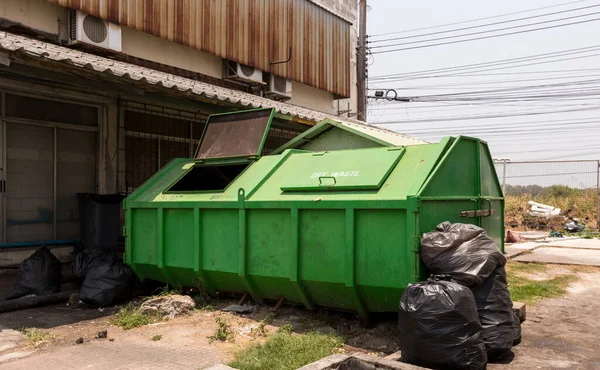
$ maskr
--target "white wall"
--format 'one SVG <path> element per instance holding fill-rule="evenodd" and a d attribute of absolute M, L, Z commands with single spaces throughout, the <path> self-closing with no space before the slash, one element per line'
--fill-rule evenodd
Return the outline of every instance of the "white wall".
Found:
<path fill-rule="evenodd" d="M 58 34 L 59 25 L 57 19 L 60 19 L 61 35 L 64 37 L 67 33 L 67 23 L 68 9 L 55 5 L 43 0 L 0 0 L 0 18 L 5 18 L 43 32 L 54 34 Z"/>
<path fill-rule="evenodd" d="M 122 27 L 122 43 L 123 53 L 162 64 L 168 65 L 218 78 L 222 78 L 222 60 L 220 57 L 194 49 L 142 32 L 126 27 Z"/>

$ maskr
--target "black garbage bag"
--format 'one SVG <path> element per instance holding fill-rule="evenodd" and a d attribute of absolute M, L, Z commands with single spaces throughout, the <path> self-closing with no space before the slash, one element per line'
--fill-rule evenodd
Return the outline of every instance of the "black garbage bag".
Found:
<path fill-rule="evenodd" d="M 510 353 L 515 338 L 513 305 L 511 300 L 506 278 L 506 273 L 504 267 L 499 267 L 487 278 L 481 286 L 474 289 L 473 291 L 482 328 L 482 336 L 486 349 L 487 355 L 489 360 L 496 359 Z"/>
<path fill-rule="evenodd" d="M 10 294 L 6 299 L 16 299 L 30 294 L 39 295 L 51 294 L 60 292 L 62 276 L 61 269 L 61 263 L 47 247 L 42 247 L 21 263 L 18 270 L 17 279 Z"/>
<path fill-rule="evenodd" d="M 85 276 L 92 265 L 95 259 L 99 257 L 107 254 L 107 252 L 97 248 L 89 248 L 91 249 L 86 249 L 79 253 L 75 256 L 74 261 L 72 265 L 72 271 L 73 277 L 77 279 L 81 282 Z"/>
<path fill-rule="evenodd" d="M 427 281 L 409 285 L 400 299 L 399 311 L 400 347 L 403 361 L 420 366 L 444 370 L 449 369 L 476 370 L 486 369 L 487 358 L 481 332 L 481 327 L 474 298 L 471 289 L 451 281 L 449 276 L 432 276 Z"/>
<path fill-rule="evenodd" d="M 421 259 L 432 274 L 450 274 L 455 281 L 468 287 L 479 286 L 497 268 L 506 264 L 506 258 L 495 244 L 493 240 L 489 238 L 485 230 L 475 225 L 457 223 L 443 222 L 437 226 L 437 230 L 424 234 L 421 239 Z"/>
<path fill-rule="evenodd" d="M 80 290 L 80 300 L 94 307 L 104 307 L 113 305 L 122 302 L 131 298 L 132 293 L 135 281 L 133 273 L 115 253 L 99 254 L 89 265 L 85 274 Z"/>
<path fill-rule="evenodd" d="M 521 323 L 519 318 L 517 314 L 513 312 L 513 321 L 514 335 L 513 346 L 516 346 L 520 344 L 522 340 L 522 336 Z"/>

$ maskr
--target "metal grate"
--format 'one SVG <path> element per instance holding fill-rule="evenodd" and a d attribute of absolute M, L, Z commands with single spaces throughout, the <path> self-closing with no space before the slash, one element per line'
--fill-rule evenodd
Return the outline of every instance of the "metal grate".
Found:
<path fill-rule="evenodd" d="M 203 131 L 206 115 L 192 114 L 148 106 L 139 107 L 125 104 L 123 128 L 125 132 L 125 180 L 128 193 L 141 185 L 161 168 L 175 158 L 191 158 L 198 144 Z"/>

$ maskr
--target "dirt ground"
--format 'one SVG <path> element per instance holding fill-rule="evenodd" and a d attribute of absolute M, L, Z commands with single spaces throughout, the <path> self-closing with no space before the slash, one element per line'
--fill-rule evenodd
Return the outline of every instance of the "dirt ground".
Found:
<path fill-rule="evenodd" d="M 39 369 L 42 363 L 46 368 L 93 369 L 165 369 L 200 368 L 229 361 L 237 349 L 252 343 L 264 341 L 265 337 L 251 331 L 262 321 L 266 323 L 267 336 L 289 322 L 298 333 L 314 330 L 326 332 L 334 331 L 346 338 L 347 345 L 340 352 L 362 352 L 380 356 L 391 354 L 397 350 L 397 334 L 394 315 L 383 317 L 370 329 L 364 329 L 355 315 L 330 312 L 324 310 L 312 312 L 297 307 L 285 306 L 275 315 L 268 306 L 259 307 L 253 314 L 240 315 L 223 312 L 219 309 L 235 302 L 230 300 L 212 301 L 214 310 L 199 310 L 190 315 L 126 331 L 107 322 L 117 309 L 96 310 L 64 304 L 0 314 L 0 326 L 14 329 L 35 327 L 52 334 L 53 338 L 35 347 L 24 340 L 16 350 L 33 349 L 34 353 L 22 359 L 1 364 L 0 369 Z M 498 364 L 490 364 L 488 368 L 493 370 L 566 369 L 600 369 L 600 287 L 600 268 L 579 268 L 577 273 L 580 280 L 570 286 L 568 294 L 561 298 L 545 300 L 527 308 L 527 320 L 523 325 L 523 343 L 514 349 L 514 357 Z M 215 333 L 217 316 L 231 325 L 234 333 L 234 342 L 210 342 L 208 338 Z M 564 266 L 548 268 L 549 274 L 566 272 Z M 101 330 L 108 330 L 108 339 L 94 339 Z M 78 338 L 84 338 L 84 344 L 75 344 Z M 157 335 L 163 336 L 155 342 L 151 338 Z M 541 279 L 545 276 L 534 276 Z"/>

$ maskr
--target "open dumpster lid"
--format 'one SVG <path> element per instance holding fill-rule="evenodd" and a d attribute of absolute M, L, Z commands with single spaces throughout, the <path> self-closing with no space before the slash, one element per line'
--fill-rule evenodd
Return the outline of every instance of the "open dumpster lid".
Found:
<path fill-rule="evenodd" d="M 223 158 L 242 157 L 257 157 L 261 154 L 274 114 L 274 109 L 257 109 L 246 111 L 222 114 L 217 114 L 209 116 L 203 135 L 196 152 L 195 159 Z"/>
<path fill-rule="evenodd" d="M 354 155 L 349 156 L 347 151 L 343 152 L 338 151 L 315 153 L 310 156 L 305 155 L 299 156 L 292 156 L 289 161 L 298 160 L 298 163 L 290 163 L 295 169 L 295 176 L 286 179 L 281 187 L 281 191 L 310 191 L 333 190 L 376 190 L 381 187 L 404 153 L 404 147 L 396 147 L 383 151 L 379 149 L 364 149 L 355 151 Z"/>

